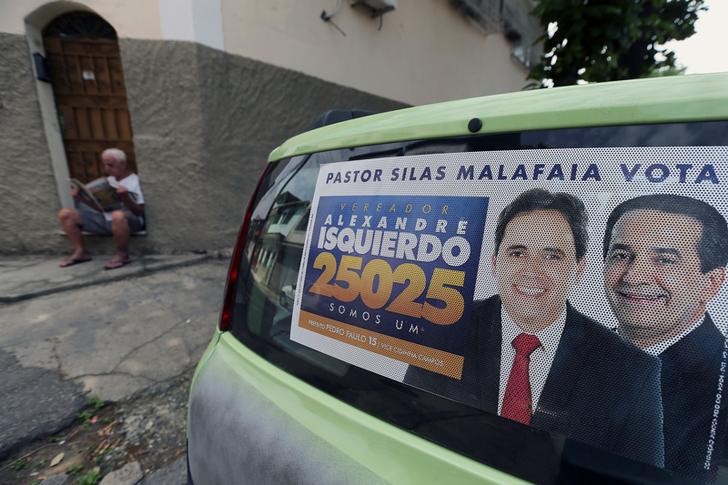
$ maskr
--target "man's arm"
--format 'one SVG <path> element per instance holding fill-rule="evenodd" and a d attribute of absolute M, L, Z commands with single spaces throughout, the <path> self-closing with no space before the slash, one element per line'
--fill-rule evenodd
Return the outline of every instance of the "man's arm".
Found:
<path fill-rule="evenodd" d="M 72 182 L 70 185 L 70 194 L 73 199 L 96 211 L 99 211 L 99 208 L 93 205 L 88 201 L 86 197 L 82 197 L 80 194 L 80 188 L 77 184 Z"/>
<path fill-rule="evenodd" d="M 131 196 L 127 188 L 120 184 L 116 189 L 116 190 L 123 204 L 133 213 L 138 216 L 144 216 L 144 204 L 137 204 Z"/>

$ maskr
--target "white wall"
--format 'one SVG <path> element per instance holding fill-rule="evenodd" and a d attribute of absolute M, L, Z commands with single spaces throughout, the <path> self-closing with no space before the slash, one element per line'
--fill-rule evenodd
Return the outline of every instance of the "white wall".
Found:
<path fill-rule="evenodd" d="M 224 40 L 221 5 L 219 0 L 159 0 L 159 4 L 162 36 L 163 39 L 194 41 L 220 50 L 224 50 Z"/>
<path fill-rule="evenodd" d="M 26 34 L 24 21 L 30 13 L 43 6 L 42 15 L 50 20 L 54 11 L 62 12 L 61 6 L 76 5 L 95 11 L 110 23 L 121 37 L 194 41 L 215 48 L 309 74 L 328 81 L 411 104 L 422 104 L 445 100 L 520 90 L 525 84 L 526 71 L 511 55 L 511 46 L 500 33 L 487 35 L 466 19 L 446 0 L 399 0 L 397 9 L 384 15 L 379 30 L 379 19 L 372 19 L 364 9 L 350 7 L 351 0 L 88 0 L 81 2 L 49 2 L 42 0 L 0 0 L 0 32 Z M 333 25 L 320 20 L 322 10 L 335 14 L 332 19 L 347 35 L 342 35 Z"/>
<path fill-rule="evenodd" d="M 47 21 L 54 19 L 53 12 L 64 13 L 68 10 L 68 6 L 77 6 L 83 10 L 92 10 L 109 22 L 116 30 L 120 37 L 157 39 L 161 37 L 159 7 L 157 1 L 147 0 L 93 0 L 72 2 L 68 1 L 62 1 L 50 2 L 46 0 L 0 0 L 0 32 L 20 34 L 25 34 L 25 17 L 41 7 L 46 6 L 43 13 L 48 16 Z"/>
<path fill-rule="evenodd" d="M 526 71 L 510 56 L 511 46 L 501 34 L 485 35 L 453 8 L 448 0 L 399 0 L 397 10 L 384 14 L 380 31 L 378 19 L 372 19 L 363 9 L 350 7 L 350 0 L 245 0 L 222 0 L 225 46 L 227 51 L 307 73 L 337 83 L 412 104 L 416 104 L 519 90 L 525 85 Z M 338 3 L 341 7 L 332 19 L 345 33 L 346 37 L 319 18 L 322 10 L 333 13 Z"/>

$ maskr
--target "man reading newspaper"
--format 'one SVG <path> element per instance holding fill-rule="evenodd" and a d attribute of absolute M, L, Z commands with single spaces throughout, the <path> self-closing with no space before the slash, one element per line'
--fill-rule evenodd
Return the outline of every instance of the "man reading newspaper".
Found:
<path fill-rule="evenodd" d="M 115 189 L 116 206 L 112 203 L 99 203 L 87 190 L 76 183 L 71 183 L 71 194 L 74 198 L 75 208 L 64 208 L 59 211 L 58 217 L 62 227 L 73 247 L 73 252 L 59 266 L 66 267 L 92 260 L 84 244 L 82 231 L 94 234 L 113 236 L 116 246 L 116 252 L 104 267 L 108 269 L 117 269 L 129 263 L 128 245 L 131 233 L 144 229 L 144 201 L 138 176 L 130 171 L 127 165 L 126 155 L 121 149 L 110 148 L 103 151 L 101 156 L 108 184 Z"/>

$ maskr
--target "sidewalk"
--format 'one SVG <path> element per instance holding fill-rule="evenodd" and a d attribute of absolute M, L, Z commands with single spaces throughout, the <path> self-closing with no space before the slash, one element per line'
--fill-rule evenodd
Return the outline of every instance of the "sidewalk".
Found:
<path fill-rule="evenodd" d="M 55 433 L 73 421 L 92 395 L 106 402 L 126 402 L 146 389 L 162 386 L 191 371 L 213 334 L 219 314 L 228 263 L 227 259 L 203 254 L 135 257 L 130 265 L 111 271 L 104 270 L 105 257 L 67 268 L 59 268 L 63 256 L 0 257 L 0 395 L 4 396 L 0 419 L 0 457 L 36 439 Z"/>
<path fill-rule="evenodd" d="M 63 256 L 36 256 L 0 257 L 0 305 L 51 294 L 124 279 L 135 276 L 139 276 L 157 271 L 186 266 L 204 261 L 210 257 L 205 254 L 192 254 L 190 255 L 152 255 L 133 258 L 130 264 L 116 270 L 105 270 L 104 265 L 109 256 L 99 256 L 91 261 L 66 268 L 59 268 Z"/>

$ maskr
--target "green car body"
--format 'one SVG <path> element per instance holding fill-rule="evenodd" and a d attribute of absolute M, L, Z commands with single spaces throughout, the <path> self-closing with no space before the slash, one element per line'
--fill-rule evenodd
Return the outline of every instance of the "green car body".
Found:
<path fill-rule="evenodd" d="M 337 463 L 327 463 L 333 477 L 345 477 L 350 482 L 372 483 L 380 480 L 384 483 L 448 483 L 469 484 L 498 483 L 527 483 L 522 480 L 481 464 L 401 430 L 368 415 L 291 376 L 252 352 L 231 336 L 218 331 L 198 365 L 192 385 L 193 390 L 200 373 L 210 366 L 218 379 L 226 374 L 229 381 L 220 384 L 233 388 L 240 387 L 243 381 L 251 393 L 257 393 L 259 398 L 267 400 L 289 418 L 302 426 L 310 435 L 310 446 L 326 453 L 328 447 L 320 446 L 321 439 L 350 459 L 349 464 L 337 454 L 327 455 L 338 460 L 342 470 L 336 471 Z M 317 478 L 313 475 L 302 474 L 298 478 Z M 240 478 L 240 483 L 253 481 L 252 477 L 248 479 Z M 222 368 L 231 371 L 223 375 Z M 364 468 L 353 466 L 354 462 Z"/>
<path fill-rule="evenodd" d="M 402 484 L 447 483 L 520 483 L 522 479 L 474 460 L 371 415 L 298 378 L 251 349 L 230 332 L 217 330 L 197 367 L 191 387 L 188 431 L 191 477 L 195 483 L 293 482 L 302 483 L 382 482 Z M 728 121 L 728 73 L 696 76 L 678 76 L 522 92 L 441 103 L 372 115 L 320 128 L 292 137 L 270 153 L 269 162 L 348 148 L 421 140 L 451 139 L 479 135 L 576 128 Z M 222 449 L 214 441 L 228 430 Z M 273 466 L 276 455 L 280 461 Z"/>
<path fill-rule="evenodd" d="M 728 78 L 726 73 L 644 79 L 566 87 L 548 90 L 534 90 L 460 100 L 404 109 L 328 126 L 293 137 L 271 152 L 269 162 L 286 157 L 338 148 L 401 141 L 463 136 L 469 135 L 468 121 L 478 117 L 483 123 L 478 133 L 501 133 L 548 129 L 635 124 L 722 120 L 728 119 L 728 106 L 726 93 Z"/>

